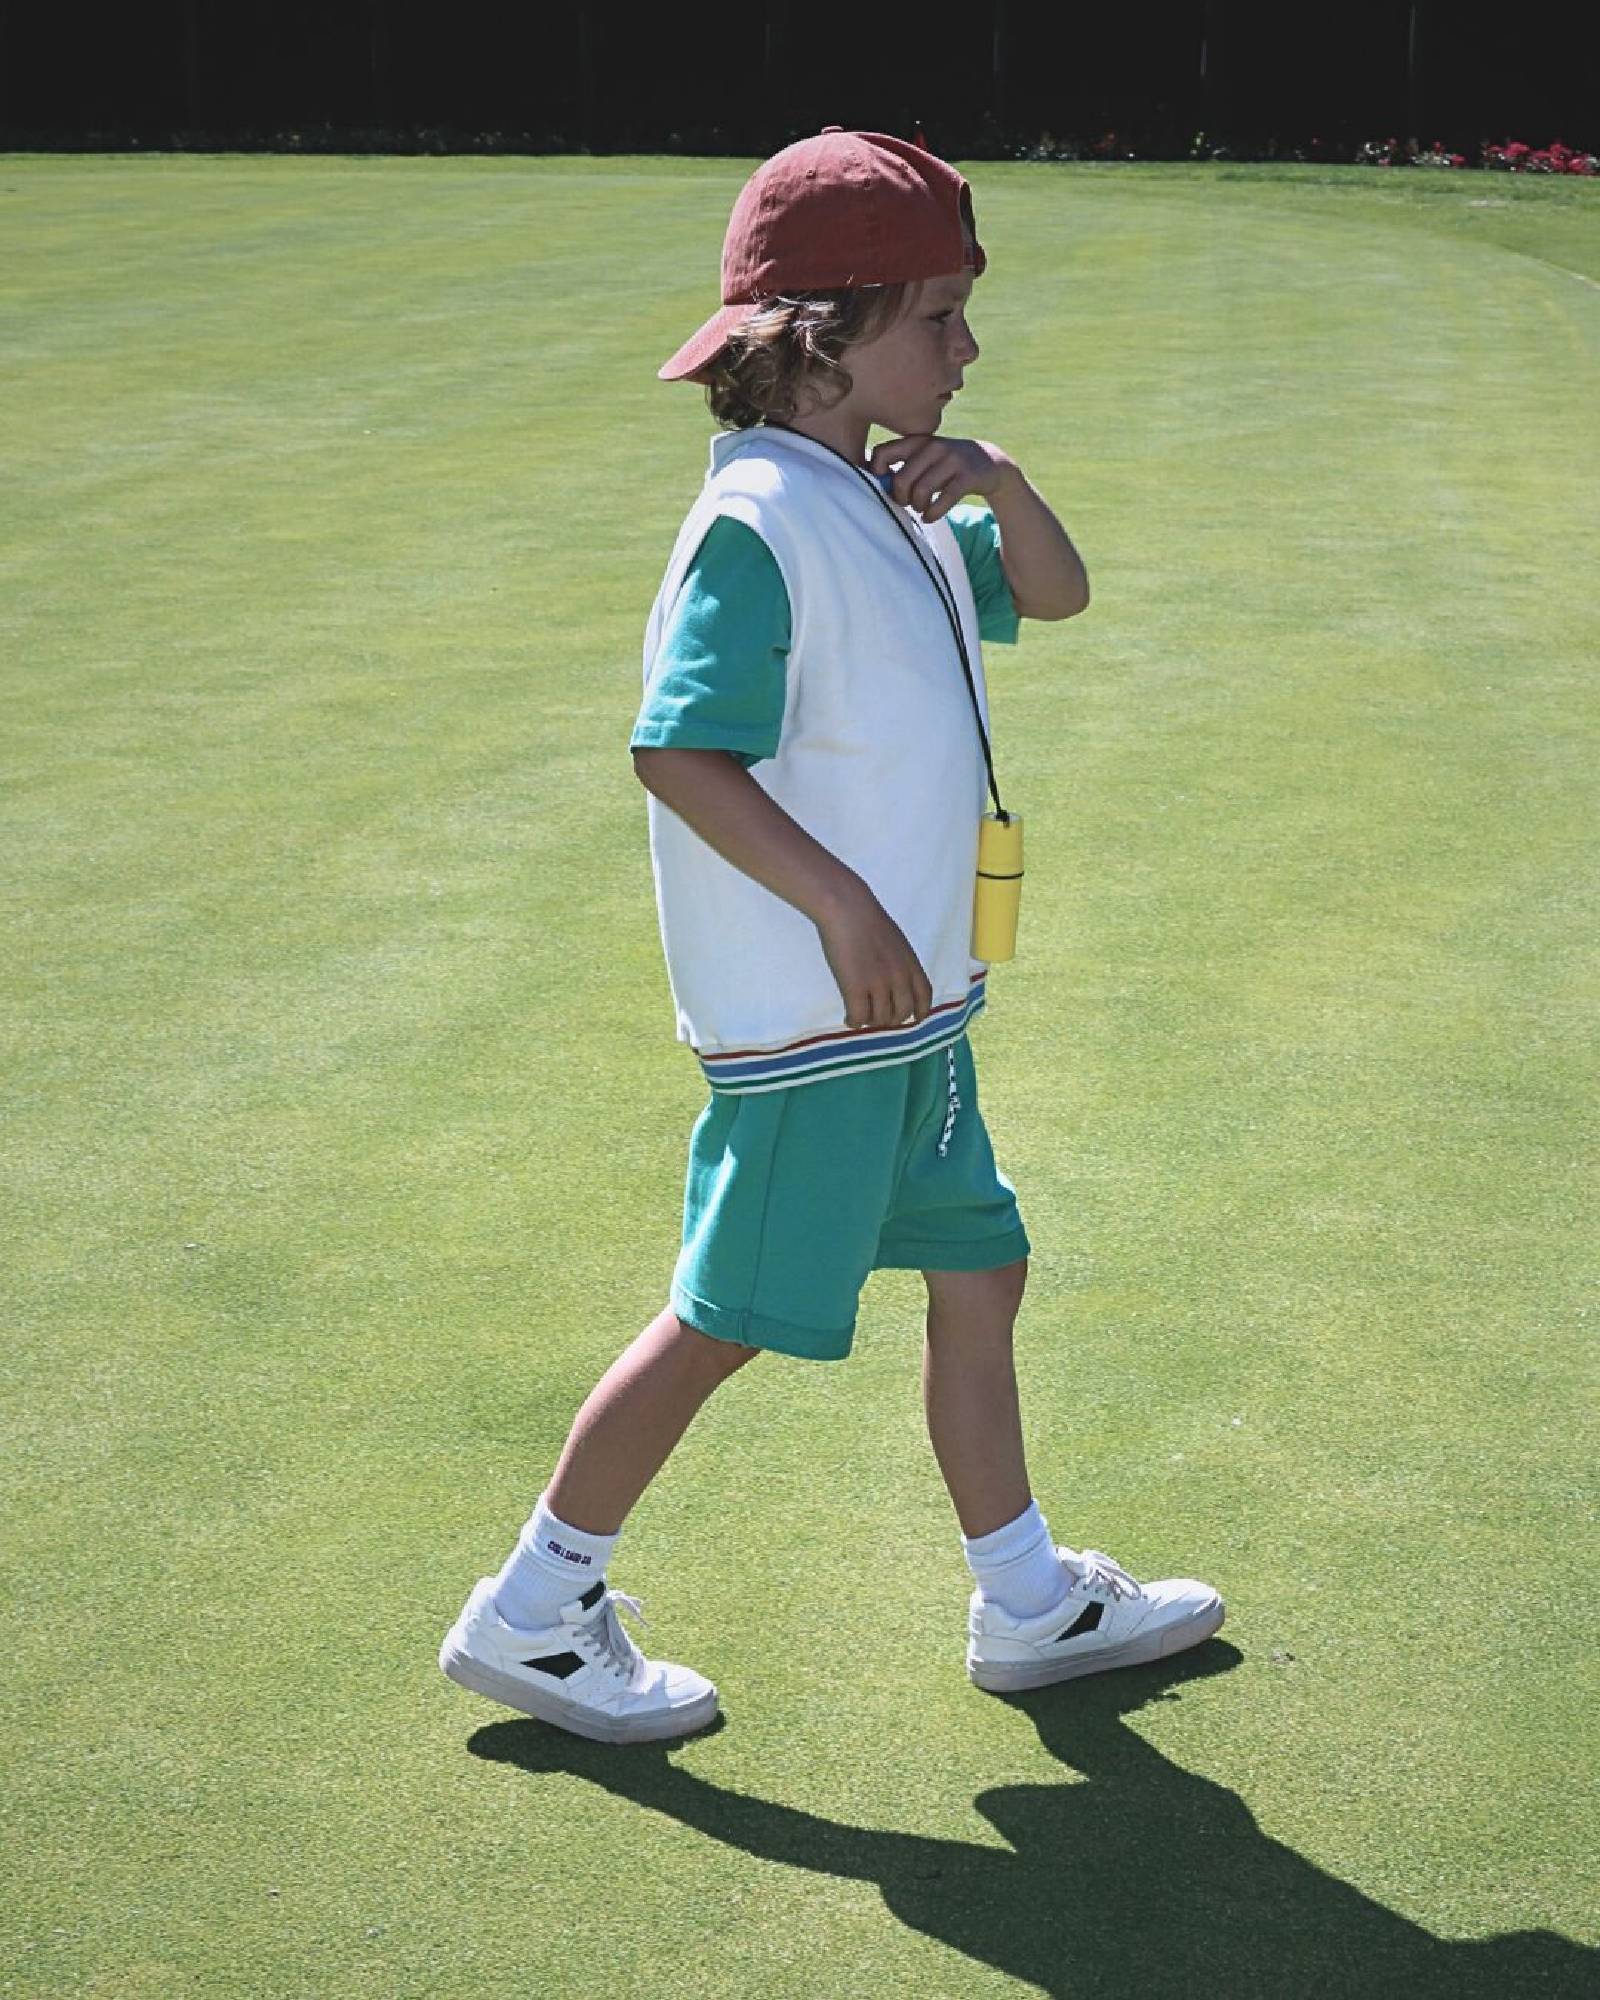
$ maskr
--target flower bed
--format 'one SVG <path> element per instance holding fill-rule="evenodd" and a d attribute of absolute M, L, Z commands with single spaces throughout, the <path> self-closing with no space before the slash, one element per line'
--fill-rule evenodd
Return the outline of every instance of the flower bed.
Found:
<path fill-rule="evenodd" d="M 1569 148 L 1558 139 L 1546 148 L 1534 149 L 1521 142 L 1507 140 L 1499 145 L 1488 141 L 1480 142 L 1477 166 L 1487 170 L 1589 175 L 1600 173 L 1600 157 Z M 1413 140 L 1403 146 L 1393 136 L 1385 141 L 1368 142 L 1357 152 L 1356 163 L 1382 166 L 1405 165 L 1460 169 L 1471 164 L 1463 154 L 1448 152 L 1438 139 L 1429 149 L 1420 149 Z"/>
<path fill-rule="evenodd" d="M 1059 137 L 1047 129 L 1033 142 L 1013 142 L 1005 149 L 1014 158 L 1041 161 L 1109 161 L 1187 157 L 1198 160 L 1319 163 L 1469 169 L 1590 176 L 1600 173 L 1600 155 L 1569 147 L 1560 140 L 1538 149 L 1519 141 L 1479 141 L 1476 160 L 1450 149 L 1440 139 L 1425 147 L 1414 138 L 1404 141 L 1394 137 L 1357 144 L 1350 139 L 1258 140 L 1196 132 L 1187 146 L 1147 132 L 1120 133 L 1111 129 L 1093 138 Z"/>

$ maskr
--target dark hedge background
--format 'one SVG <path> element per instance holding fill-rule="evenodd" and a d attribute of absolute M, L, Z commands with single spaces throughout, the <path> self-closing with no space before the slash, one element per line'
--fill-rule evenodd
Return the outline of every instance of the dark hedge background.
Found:
<path fill-rule="evenodd" d="M 1322 7 L 1283 0 L 1163 0 L 1106 7 L 972 0 L 951 27 L 902 6 L 828 10 L 783 3 L 711 10 L 457 0 L 449 8 L 416 0 L 139 0 L 120 7 L 0 0 L 0 143 L 7 145 L 195 145 L 765 153 L 828 122 L 911 135 L 919 122 L 936 151 L 970 157 L 1012 152 L 1048 133 L 1089 145 L 1111 131 L 1140 156 L 1187 156 L 1198 131 L 1243 153 L 1293 152 L 1340 158 L 1371 138 L 1439 138 L 1475 163 L 1480 141 L 1511 138 L 1600 150 L 1599 8 L 1534 1 L 1493 10 L 1432 0 L 1353 0 Z"/>

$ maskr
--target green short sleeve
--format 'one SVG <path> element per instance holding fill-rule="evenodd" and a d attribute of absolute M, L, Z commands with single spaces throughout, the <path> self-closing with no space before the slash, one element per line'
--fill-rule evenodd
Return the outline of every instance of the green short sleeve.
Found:
<path fill-rule="evenodd" d="M 791 615 L 786 586 L 776 560 L 757 532 L 725 515 L 716 519 L 699 545 L 661 638 L 652 676 L 636 721 L 630 747 L 714 749 L 729 751 L 747 767 L 777 754 L 785 707 Z"/>
<path fill-rule="evenodd" d="M 964 502 L 953 507 L 946 517 L 960 548 L 975 596 L 981 640 L 1015 644 L 1019 635 L 1020 620 L 1002 564 L 1000 528 L 990 507 Z"/>

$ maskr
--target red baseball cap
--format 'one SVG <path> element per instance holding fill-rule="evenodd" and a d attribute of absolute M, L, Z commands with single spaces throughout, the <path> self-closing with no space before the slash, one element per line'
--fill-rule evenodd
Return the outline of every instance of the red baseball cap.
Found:
<path fill-rule="evenodd" d="M 887 135 L 828 126 L 818 136 L 794 143 L 762 164 L 737 196 L 726 233 L 722 258 L 722 306 L 658 372 L 660 380 L 705 380 L 705 371 L 736 328 L 776 295 L 897 283 L 934 278 L 969 266 L 980 275 L 987 265 L 984 250 L 977 244 L 969 183 L 956 170 L 921 146 Z"/>

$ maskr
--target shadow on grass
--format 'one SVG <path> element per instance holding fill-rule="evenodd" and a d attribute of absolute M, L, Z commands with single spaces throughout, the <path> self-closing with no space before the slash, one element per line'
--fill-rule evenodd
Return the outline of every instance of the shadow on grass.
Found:
<path fill-rule="evenodd" d="M 973 1801 L 1011 1849 L 857 1827 L 713 1785 L 672 1761 L 683 1743 L 601 1746 L 530 1720 L 487 1725 L 469 1739 L 473 1754 L 539 1774 L 570 1773 L 763 1860 L 877 1885 L 889 1909 L 908 1927 L 1053 1996 L 1132 1995 L 1407 1996 L 1593 1995 L 1600 1990 L 1600 1954 L 1550 1931 L 1519 1932 L 1480 1942 L 1443 1940 L 1318 1869 L 1264 1833 L 1235 1793 L 1169 1763 L 1123 1720 L 1149 1701 L 1178 1699 L 1182 1683 L 1231 1669 L 1243 1656 L 1217 1639 L 1186 1656 L 1016 1696 L 998 1697 L 1034 1724 L 1047 1751 L 1089 1782 L 998 1786 Z M 899 1751 L 905 1758 L 939 1757 L 942 1744 L 917 1738 L 913 1716 Z"/>

